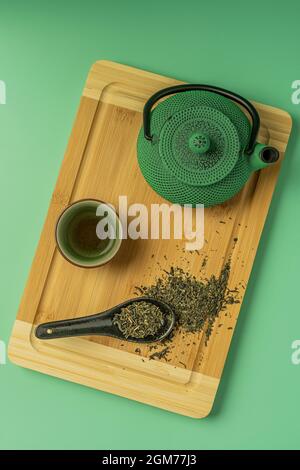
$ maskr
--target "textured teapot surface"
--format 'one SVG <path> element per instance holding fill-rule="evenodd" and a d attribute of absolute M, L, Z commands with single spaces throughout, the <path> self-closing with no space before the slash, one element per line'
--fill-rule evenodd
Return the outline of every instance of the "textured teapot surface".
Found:
<path fill-rule="evenodd" d="M 146 140 L 143 127 L 140 132 L 138 138 L 138 160 L 140 168 L 145 179 L 154 190 L 164 198 L 173 203 L 184 204 L 202 204 L 209 206 L 221 203 L 235 195 L 244 185 L 253 169 L 248 156 L 243 153 L 248 144 L 251 132 L 251 125 L 244 112 L 230 99 L 209 91 L 197 90 L 193 90 L 175 94 L 159 103 L 151 113 L 151 128 L 152 136 L 151 140 Z"/>

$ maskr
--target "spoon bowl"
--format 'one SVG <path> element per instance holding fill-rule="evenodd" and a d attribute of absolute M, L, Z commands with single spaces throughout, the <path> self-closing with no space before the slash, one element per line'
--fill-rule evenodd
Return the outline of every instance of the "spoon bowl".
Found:
<path fill-rule="evenodd" d="M 175 313 L 169 305 L 159 300 L 149 297 L 144 296 L 128 300 L 103 312 L 88 316 L 45 323 L 38 325 L 35 331 L 35 335 L 38 339 L 45 340 L 70 337 L 79 336 L 91 336 L 95 335 L 112 337 L 127 341 L 139 343 L 149 343 L 161 341 L 167 337 L 173 329 L 175 324 Z M 144 338 L 125 337 L 116 324 L 113 323 L 114 316 L 121 311 L 121 309 L 127 307 L 131 304 L 141 301 L 151 303 L 159 307 L 164 317 L 164 324 L 155 335 L 148 336 Z"/>

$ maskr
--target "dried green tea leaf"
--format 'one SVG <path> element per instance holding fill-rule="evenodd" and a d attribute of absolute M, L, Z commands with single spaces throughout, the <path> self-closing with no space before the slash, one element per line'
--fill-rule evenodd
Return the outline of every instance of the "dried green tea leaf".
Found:
<path fill-rule="evenodd" d="M 238 301 L 234 299 L 232 293 L 229 293 L 227 288 L 230 270 L 230 264 L 226 263 L 218 278 L 214 274 L 205 282 L 186 272 L 182 268 L 176 267 L 172 267 L 159 278 L 153 286 L 141 286 L 137 288 L 138 293 L 144 295 L 160 300 L 168 304 L 174 310 L 176 317 L 177 325 L 186 331 L 194 333 L 204 330 L 207 339 L 209 338 L 215 321 L 221 311 L 225 309 L 227 304 L 231 304 Z"/>
<path fill-rule="evenodd" d="M 155 336 L 164 324 L 164 319 L 163 314 L 159 307 L 149 302 L 143 301 L 134 302 L 125 307 L 123 307 L 119 313 L 114 316 L 113 322 L 119 329 L 123 333 L 126 338 L 130 337 L 137 338 L 144 338 L 148 336 Z"/>

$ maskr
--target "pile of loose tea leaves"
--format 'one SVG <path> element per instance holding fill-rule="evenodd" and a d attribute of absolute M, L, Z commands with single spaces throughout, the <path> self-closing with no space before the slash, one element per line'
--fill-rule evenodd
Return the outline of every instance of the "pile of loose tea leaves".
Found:
<path fill-rule="evenodd" d="M 227 263 L 221 272 L 219 277 L 213 275 L 205 281 L 198 280 L 196 277 L 178 267 L 171 267 L 170 271 L 165 271 L 164 275 L 158 279 L 154 285 L 137 287 L 137 293 L 151 297 L 165 302 L 173 309 L 176 315 L 177 325 L 185 331 L 194 333 L 204 330 L 207 338 L 210 336 L 213 325 L 220 312 L 225 309 L 227 304 L 238 302 L 233 296 L 227 288 L 231 264 Z"/>
<path fill-rule="evenodd" d="M 163 314 L 159 307 L 147 301 L 140 301 L 138 302 L 134 302 L 125 307 L 123 307 L 119 313 L 114 316 L 113 322 L 125 336 L 125 338 L 131 337 L 136 338 L 145 338 L 148 336 L 155 336 L 164 325 L 164 319 Z"/>

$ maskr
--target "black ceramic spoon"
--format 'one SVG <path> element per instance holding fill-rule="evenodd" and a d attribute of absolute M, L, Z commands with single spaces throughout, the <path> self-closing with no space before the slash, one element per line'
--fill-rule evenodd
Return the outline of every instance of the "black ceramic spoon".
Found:
<path fill-rule="evenodd" d="M 88 316 L 77 318 L 45 323 L 39 325 L 36 329 L 35 334 L 38 339 L 52 339 L 79 336 L 91 335 L 108 336 L 128 341 L 140 343 L 148 343 L 156 341 L 160 341 L 167 337 L 173 329 L 175 322 L 175 314 L 169 305 L 161 301 L 148 297 L 140 297 L 128 300 L 112 308 L 100 313 Z M 154 304 L 160 308 L 164 316 L 165 322 L 156 335 L 139 338 L 130 337 L 126 338 L 116 325 L 113 324 L 113 318 L 115 314 L 120 312 L 121 308 L 125 307 L 132 303 L 144 301 Z"/>

